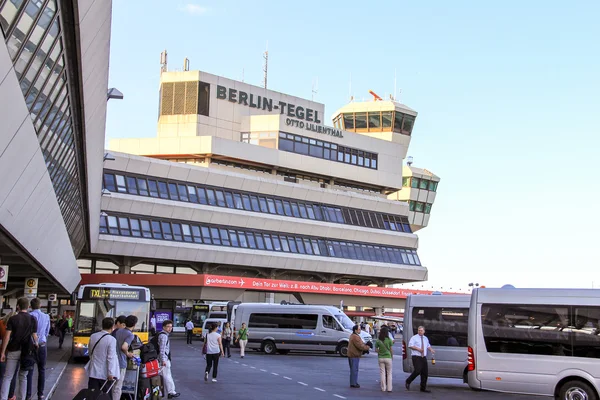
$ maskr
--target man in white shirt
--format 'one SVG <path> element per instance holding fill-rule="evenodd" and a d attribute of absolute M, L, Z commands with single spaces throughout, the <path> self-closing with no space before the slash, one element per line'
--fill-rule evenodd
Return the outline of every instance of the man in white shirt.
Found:
<path fill-rule="evenodd" d="M 120 371 L 116 348 L 116 339 L 111 335 L 114 325 L 114 319 L 107 317 L 102 320 L 102 330 L 91 335 L 88 347 L 90 359 L 89 363 L 86 367 L 89 379 L 87 388 L 92 389 L 100 390 L 105 381 L 117 379 L 120 377 Z"/>
<path fill-rule="evenodd" d="M 192 344 L 192 340 L 194 325 L 192 321 L 190 320 L 188 320 L 185 326 L 186 330 L 187 344 Z"/>
<path fill-rule="evenodd" d="M 435 351 L 431 347 L 428 339 L 425 335 L 425 330 L 423 326 L 418 326 L 418 334 L 413 336 L 409 341 L 409 348 L 411 349 L 411 353 L 414 370 L 412 374 L 408 378 L 405 383 L 406 390 L 410 390 L 410 383 L 420 374 L 420 391 L 429 393 L 430 391 L 426 387 L 428 376 L 428 369 L 427 358 L 428 351 L 435 355 Z"/>

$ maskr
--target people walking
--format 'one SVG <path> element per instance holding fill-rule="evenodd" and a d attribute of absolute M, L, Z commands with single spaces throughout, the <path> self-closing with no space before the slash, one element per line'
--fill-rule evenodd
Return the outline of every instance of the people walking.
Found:
<path fill-rule="evenodd" d="M 115 335 L 117 352 L 120 371 L 120 377 L 113 387 L 112 392 L 112 398 L 117 400 L 121 398 L 122 390 L 127 367 L 128 358 L 132 358 L 134 354 L 130 350 L 131 343 L 133 342 L 134 338 L 133 330 L 138 322 L 138 318 L 134 315 L 130 315 L 125 318 L 124 327 L 117 330 Z"/>
<path fill-rule="evenodd" d="M 245 348 L 247 344 L 248 340 L 248 328 L 246 327 L 246 323 L 242 323 L 240 330 L 238 332 L 237 336 L 237 340 L 240 346 L 240 354 L 241 358 L 244 358 L 245 354 Z"/>
<path fill-rule="evenodd" d="M 165 320 L 162 324 L 162 331 L 158 333 L 159 355 L 159 362 L 162 367 L 162 371 L 161 373 L 163 377 L 165 391 L 168 393 L 168 399 L 179 397 L 180 393 L 176 392 L 174 381 L 172 377 L 171 366 L 171 357 L 169 336 L 173 328 L 173 321 L 169 320 Z"/>
<path fill-rule="evenodd" d="M 71 314 L 69 314 L 67 319 L 68 325 L 68 331 L 69 333 L 73 333 L 73 319 Z"/>
<path fill-rule="evenodd" d="M 208 380 L 208 376 L 212 368 L 212 382 L 217 382 L 218 367 L 219 359 L 220 357 L 224 356 L 222 340 L 221 335 L 217 331 L 218 325 L 214 323 L 210 325 L 209 332 L 206 336 L 206 367 L 204 379 L 206 381 Z"/>
<path fill-rule="evenodd" d="M 428 338 L 425 335 L 425 328 L 422 326 L 418 326 L 418 334 L 414 335 L 409 341 L 409 348 L 411 349 L 411 353 L 414 370 L 412 374 L 408 378 L 405 383 L 406 390 L 410 390 L 410 385 L 415 378 L 420 375 L 420 392 L 431 392 L 426 388 L 428 376 L 428 369 L 427 358 L 428 351 L 435 355 L 435 350 L 431 348 Z"/>
<path fill-rule="evenodd" d="M 3 338 L 0 356 L 0 362 L 6 362 L 6 367 L 3 379 L 0 400 L 7 400 L 11 382 L 21 362 L 21 353 L 30 349 L 29 345 L 38 346 L 37 327 L 37 320 L 26 312 L 29 306 L 29 300 L 23 297 L 18 299 L 17 304 L 17 314 L 10 318 L 7 323 L 6 332 Z M 27 382 L 27 377 L 28 371 L 24 368 L 19 369 L 19 377 L 16 392 L 17 396 L 17 400 L 23 400 L 26 398 Z"/>
<path fill-rule="evenodd" d="M 227 322 L 224 326 L 222 333 L 222 341 L 224 352 L 225 353 L 226 353 L 228 358 L 232 357 L 231 356 L 230 348 L 233 335 L 233 330 L 231 327 L 229 322 Z"/>
<path fill-rule="evenodd" d="M 94 389 L 99 391 L 106 380 L 120 379 L 120 374 L 119 363 L 117 357 L 116 340 L 111 334 L 114 327 L 114 318 L 107 317 L 102 320 L 102 330 L 91 335 L 89 343 L 89 347 L 90 351 L 89 355 L 90 359 L 89 363 L 85 366 L 88 377 L 88 389 Z"/>
<path fill-rule="evenodd" d="M 185 325 L 186 332 L 187 344 L 192 344 L 192 340 L 194 325 L 192 321 L 190 320 L 188 320 Z"/>
<path fill-rule="evenodd" d="M 352 332 L 349 339 L 347 355 L 349 364 L 350 372 L 350 387 L 355 388 L 360 388 L 358 381 L 359 361 L 362 356 L 363 352 L 370 349 L 368 345 L 364 344 L 362 339 L 360 336 L 361 329 L 359 325 L 354 325 Z"/>
<path fill-rule="evenodd" d="M 383 327 L 380 331 L 378 338 L 375 343 L 375 349 L 378 354 L 378 361 L 380 373 L 380 382 L 382 391 L 392 392 L 392 370 L 393 352 L 392 348 L 393 344 L 391 339 L 388 336 L 388 327 Z"/>
<path fill-rule="evenodd" d="M 45 371 L 47 356 L 47 342 L 50 330 L 50 317 L 40 310 L 41 303 L 39 298 L 33 298 L 30 304 L 32 310 L 30 314 L 32 316 L 36 319 L 37 325 L 38 344 L 36 361 L 38 373 L 37 388 L 37 396 L 38 400 L 44 400 L 45 376 Z M 27 378 L 27 390 L 26 399 L 31 399 L 33 392 L 33 378 L 34 372 L 32 368 L 28 373 Z"/>
<path fill-rule="evenodd" d="M 59 337 L 59 349 L 62 349 L 63 344 L 66 333 L 68 329 L 68 319 L 67 314 L 68 313 L 64 312 L 62 317 L 57 323 L 57 329 Z"/>
<path fill-rule="evenodd" d="M 113 330 L 111 334 L 116 340 L 117 336 L 117 332 L 121 329 L 126 327 L 126 320 L 127 316 L 123 315 L 121 315 L 115 319 L 115 324 Z"/>

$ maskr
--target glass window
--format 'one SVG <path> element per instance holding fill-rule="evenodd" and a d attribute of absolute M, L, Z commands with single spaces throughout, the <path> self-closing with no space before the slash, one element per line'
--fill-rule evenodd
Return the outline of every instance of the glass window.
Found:
<path fill-rule="evenodd" d="M 217 202 L 214 190 L 212 189 L 206 189 L 208 204 L 213 206 L 217 205 Z"/>
<path fill-rule="evenodd" d="M 163 238 L 166 240 L 172 240 L 173 238 L 171 228 L 171 226 L 169 222 L 164 222 L 164 220 L 161 224 L 162 229 L 163 233 Z"/>
<path fill-rule="evenodd" d="M 236 193 L 234 193 L 234 197 L 235 207 L 237 209 L 244 209 L 242 199 L 240 194 Z"/>
<path fill-rule="evenodd" d="M 378 131 L 381 126 L 381 112 L 369 112 L 368 114 L 369 128 L 376 128 Z"/>
<path fill-rule="evenodd" d="M 191 232 L 190 225 L 187 224 L 183 224 L 181 225 L 183 234 L 184 241 L 189 242 L 193 241 L 192 240 L 192 237 Z"/>
<path fill-rule="evenodd" d="M 239 242 L 237 234 L 238 233 L 234 230 L 229 230 L 229 233 L 231 244 L 234 247 L 239 247 Z"/>
<path fill-rule="evenodd" d="M 118 224 L 117 217 L 111 216 L 109 216 L 108 219 L 109 233 L 115 235 L 119 235 Z"/>
<path fill-rule="evenodd" d="M 123 217 L 119 217 L 119 222 L 120 234 L 123 236 L 130 236 L 130 232 L 129 223 L 128 219 Z"/>
<path fill-rule="evenodd" d="M 298 251 L 294 237 L 288 237 L 288 241 L 290 250 L 290 252 L 294 253 L 298 253 Z"/>
<path fill-rule="evenodd" d="M 118 192 L 121 193 L 126 193 L 127 191 L 125 180 L 125 177 L 121 175 L 116 175 L 117 189 Z"/>
<path fill-rule="evenodd" d="M 308 155 L 308 151 L 309 145 L 305 143 L 299 142 L 295 142 L 294 152 L 297 153 L 301 154 Z"/>
<path fill-rule="evenodd" d="M 402 128 L 403 133 L 410 135 L 414 126 L 415 118 L 414 116 L 405 115 L 404 117 L 403 130 Z"/>
<path fill-rule="evenodd" d="M 225 192 L 225 196 L 226 202 L 228 208 L 235 208 L 234 203 L 233 196 L 231 192 Z"/>
<path fill-rule="evenodd" d="M 259 203 L 258 198 L 257 196 L 251 195 L 250 198 L 251 200 L 252 210 L 256 212 L 260 212 L 260 207 Z"/>
<path fill-rule="evenodd" d="M 116 192 L 116 184 L 114 175 L 112 174 L 105 173 L 104 176 L 104 188 L 112 192 Z"/>
<path fill-rule="evenodd" d="M 574 307 L 574 314 L 571 322 L 574 347 L 574 356 L 579 357 L 592 358 L 596 359 L 600 358 L 600 307 L 588 306 Z"/>
<path fill-rule="evenodd" d="M 295 217 L 299 218 L 300 216 L 299 207 L 298 209 L 298 204 L 294 202 L 291 202 L 292 213 L 294 217 Z"/>
<path fill-rule="evenodd" d="M 292 216 L 292 214 L 290 202 L 287 201 L 283 201 L 283 204 L 286 217 L 287 216 Z"/>
<path fill-rule="evenodd" d="M 300 217 L 306 219 L 308 217 L 306 207 L 304 204 L 300 203 L 298 205 L 300 213 Z"/>
<path fill-rule="evenodd" d="M 146 180 L 141 178 L 137 178 L 137 184 L 139 192 L 140 195 L 147 196 L 149 195 L 148 191 L 147 182 Z"/>
<path fill-rule="evenodd" d="M 221 207 L 225 207 L 226 206 L 224 194 L 221 190 L 215 190 L 217 201 L 217 205 Z"/>
<path fill-rule="evenodd" d="M 271 235 L 267 234 L 263 234 L 265 245 L 267 250 L 273 251 L 273 244 L 271 240 Z"/>
<path fill-rule="evenodd" d="M 257 247 L 253 233 L 249 232 L 246 233 L 246 234 L 248 242 L 248 247 L 254 249 L 258 248 Z"/>
<path fill-rule="evenodd" d="M 435 192 L 437 190 L 437 186 L 438 182 L 433 181 L 429 181 L 429 183 L 428 190 L 431 191 Z"/>
<path fill-rule="evenodd" d="M 281 251 L 281 243 L 279 237 L 276 235 L 272 235 L 273 247 L 275 251 Z"/>
<path fill-rule="evenodd" d="M 197 193 L 198 199 L 200 204 L 204 204 L 204 205 L 208 204 L 207 196 L 204 188 L 197 187 Z"/>
<path fill-rule="evenodd" d="M 180 184 L 178 185 L 179 197 L 181 201 L 189 201 L 188 194 L 188 189 L 186 185 Z"/>
<path fill-rule="evenodd" d="M 305 238 L 306 239 L 303 239 L 304 244 L 304 248 L 305 248 L 307 254 L 312 255 L 313 253 L 312 248 L 312 244 L 311 246 L 310 240 Z"/>
<path fill-rule="evenodd" d="M 315 213 L 313 209 L 313 206 L 309 204 L 306 205 L 306 210 L 308 218 L 314 220 L 315 218 Z M 304 205 L 302 205 L 301 208 L 301 214 L 302 212 L 302 207 L 304 207 Z"/>
<path fill-rule="evenodd" d="M 269 212 L 267 204 L 266 198 L 262 197 L 259 197 L 260 211 L 264 213 L 268 213 Z"/>
<path fill-rule="evenodd" d="M 220 237 L 218 228 L 210 228 L 210 233 L 212 240 L 213 244 L 217 245 L 221 245 L 221 239 Z"/>
<path fill-rule="evenodd" d="M 157 182 L 153 180 L 148 180 L 148 182 L 150 194 L 151 197 L 159 197 L 159 194 Z"/>
<path fill-rule="evenodd" d="M 194 186 L 188 185 L 187 188 L 187 194 L 190 202 L 194 203 L 198 203 L 199 201 L 197 194 L 196 189 Z"/>
<path fill-rule="evenodd" d="M 192 230 L 192 234 L 194 242 L 199 243 L 203 243 L 200 227 L 195 225 L 190 226 Z"/>
<path fill-rule="evenodd" d="M 429 181 L 424 179 L 420 179 L 419 188 L 420 189 L 428 190 L 428 185 Z"/>
<path fill-rule="evenodd" d="M 158 186 L 160 198 L 167 199 L 169 198 L 168 188 L 167 187 L 167 183 L 162 181 L 158 181 Z"/>
<path fill-rule="evenodd" d="M 142 234 L 144 238 L 151 238 L 153 237 L 151 228 L 150 221 L 146 220 L 141 220 Z"/>
<path fill-rule="evenodd" d="M 209 227 L 201 226 L 201 230 L 203 241 L 206 244 L 212 244 L 212 240 Z M 219 243 L 217 244 L 220 244 L 220 240 Z"/>
<path fill-rule="evenodd" d="M 442 346 L 467 347 L 468 320 L 469 308 L 437 307 L 414 307 L 412 315 L 412 325 L 416 335 L 416 327 L 421 326 L 427 327 L 427 336 L 432 346 Z M 413 332 L 406 333 L 412 336 Z"/>
<path fill-rule="evenodd" d="M 324 153 L 323 150 L 325 150 L 321 147 L 315 146 L 316 145 L 311 145 L 309 150 L 309 154 L 314 157 L 323 158 Z"/>
<path fill-rule="evenodd" d="M 239 241 L 240 247 L 247 248 L 248 248 L 248 240 L 247 240 L 245 232 L 241 231 L 237 231 L 237 234 L 239 238 Z"/>
<path fill-rule="evenodd" d="M 392 126 L 392 112 L 390 111 L 386 111 L 382 112 L 382 127 L 385 128 L 391 128 Z"/>
<path fill-rule="evenodd" d="M 173 231 L 174 240 L 177 241 L 182 241 L 183 239 L 181 225 L 177 223 L 173 223 L 172 225 Z"/>
<path fill-rule="evenodd" d="M 288 241 L 286 236 L 281 236 L 281 247 L 284 252 L 290 252 L 290 249 Z"/>
<path fill-rule="evenodd" d="M 153 237 L 155 239 L 162 239 L 162 235 L 160 222 L 158 221 L 153 221 L 155 220 L 151 221 Z"/>
<path fill-rule="evenodd" d="M 283 202 L 280 200 L 279 199 L 275 199 L 276 208 L 278 216 L 279 215 L 284 215 L 284 209 Z"/>
<path fill-rule="evenodd" d="M 394 132 L 402 133 L 402 126 L 403 114 L 399 112 L 396 111 L 395 113 L 394 126 Z"/>
<path fill-rule="evenodd" d="M 228 232 L 226 229 L 220 229 L 219 228 L 221 241 L 224 246 L 231 246 Z"/>
<path fill-rule="evenodd" d="M 269 213 L 274 214 L 278 213 L 276 212 L 275 203 L 273 199 L 269 198 L 267 198 L 267 201 Z"/>
<path fill-rule="evenodd" d="M 104 234 L 105 234 L 109 233 L 108 228 L 107 222 L 107 218 L 103 216 L 101 216 L 100 219 L 100 226 L 99 233 Z"/>
<path fill-rule="evenodd" d="M 372 159 L 371 160 L 371 168 L 373 169 L 377 169 L 377 155 L 373 155 Z"/>
<path fill-rule="evenodd" d="M 355 116 L 355 129 L 367 129 L 367 113 L 362 112 L 364 113 L 356 113 Z"/>
<path fill-rule="evenodd" d="M 256 233 L 255 236 L 257 247 L 258 249 L 263 250 L 265 249 L 265 245 L 264 240 L 261 234 L 260 233 Z"/>
<path fill-rule="evenodd" d="M 423 212 L 424 210 L 424 203 L 420 202 L 415 202 L 415 211 L 418 212 Z"/>
<path fill-rule="evenodd" d="M 174 183 L 169 183 L 168 185 L 169 195 L 170 199 L 175 200 L 179 200 L 178 189 L 176 184 Z"/>
<path fill-rule="evenodd" d="M 278 149 L 281 150 L 290 152 L 294 152 L 294 142 L 290 140 L 286 139 L 284 139 L 280 137 L 279 140 Z"/>
<path fill-rule="evenodd" d="M 425 207 L 424 213 L 426 214 L 430 214 L 431 210 L 432 204 L 427 203 L 426 202 Z"/>
<path fill-rule="evenodd" d="M 344 113 L 343 115 L 344 129 L 347 130 L 353 130 L 354 128 L 354 117 L 353 113 Z"/>
<path fill-rule="evenodd" d="M 242 196 L 244 208 L 245 209 L 249 211 L 252 211 L 252 208 L 249 196 L 245 194 L 242 195 Z"/>
<path fill-rule="evenodd" d="M 313 205 L 312 209 L 313 209 L 315 215 L 315 219 L 318 220 L 325 220 L 321 209 L 321 206 L 317 205 Z M 310 216 L 310 212 L 309 210 L 309 214 Z"/>
<path fill-rule="evenodd" d="M 533 305 L 481 304 L 481 320 L 485 346 L 489 353 L 502 353 L 568 356 L 573 356 L 573 348 L 570 336 L 568 307 L 552 305 Z"/>

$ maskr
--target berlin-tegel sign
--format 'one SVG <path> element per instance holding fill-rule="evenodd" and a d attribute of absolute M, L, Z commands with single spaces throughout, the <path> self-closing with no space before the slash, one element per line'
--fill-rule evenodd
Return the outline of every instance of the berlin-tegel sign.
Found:
<path fill-rule="evenodd" d="M 431 294 L 432 291 L 403 289 L 382 287 L 374 287 L 351 285 L 334 284 L 310 282 L 269 279 L 253 278 L 229 276 L 209 275 L 204 275 L 204 286 L 211 287 L 236 288 L 241 289 L 282 292 L 295 292 L 325 294 L 331 294 L 361 296 L 397 298 L 405 298 L 410 294 Z"/>

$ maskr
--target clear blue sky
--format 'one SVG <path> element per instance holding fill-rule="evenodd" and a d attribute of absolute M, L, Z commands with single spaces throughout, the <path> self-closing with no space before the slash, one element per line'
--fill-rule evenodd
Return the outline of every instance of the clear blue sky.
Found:
<path fill-rule="evenodd" d="M 427 168 L 442 178 L 429 226 L 420 232 L 420 257 L 429 270 L 430 280 L 425 287 L 465 287 L 470 281 L 493 286 L 509 283 L 522 287 L 600 287 L 599 239 L 600 219 L 598 200 L 600 193 L 598 155 L 600 144 L 600 3 L 596 1 L 560 2 L 556 1 L 452 2 L 421 2 L 307 1 L 301 2 L 249 1 L 152 1 L 114 0 L 110 84 L 124 92 L 125 100 L 109 102 L 107 138 L 156 136 L 160 51 L 169 50 L 169 69 L 181 69 L 184 57 L 188 57 L 192 68 L 239 80 L 258 85 L 262 82 L 262 53 L 269 42 L 269 88 L 310 100 L 312 82 L 318 77 L 317 101 L 325 103 L 328 116 L 348 101 L 350 76 L 354 98 L 368 98 L 370 88 L 383 97 L 393 92 L 395 69 L 401 101 L 419 112 L 409 152 L 418 167 Z"/>

